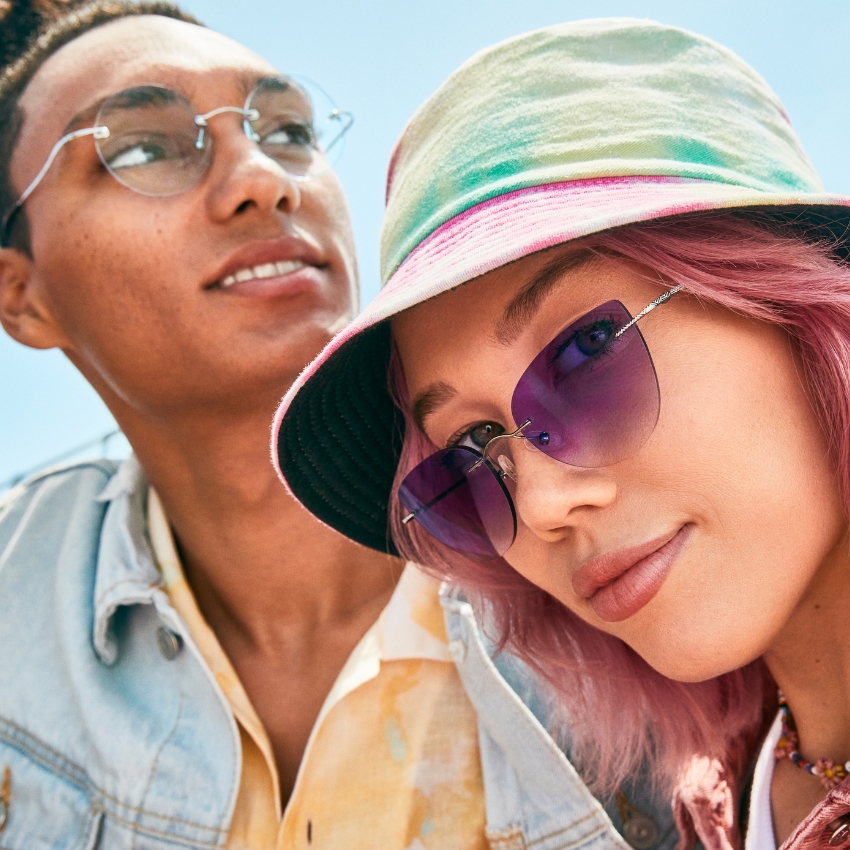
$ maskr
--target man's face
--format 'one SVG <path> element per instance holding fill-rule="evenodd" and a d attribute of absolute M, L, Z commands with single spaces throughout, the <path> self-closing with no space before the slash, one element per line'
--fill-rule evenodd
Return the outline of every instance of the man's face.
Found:
<path fill-rule="evenodd" d="M 211 167 L 192 189 L 167 197 L 144 196 L 123 186 L 106 171 L 89 136 L 66 144 L 45 178 L 25 205 L 32 245 L 32 291 L 58 327 L 59 344 L 104 397 L 154 417 L 192 408 L 238 409 L 276 401 L 292 379 L 356 309 L 356 265 L 346 203 L 338 180 L 331 170 L 305 181 L 295 181 L 243 134 L 241 115 L 224 112 L 208 122 L 213 151 Z M 93 127 L 99 103 L 108 96 L 133 85 L 156 84 L 177 90 L 204 113 L 222 106 L 240 106 L 259 79 L 276 75 L 277 70 L 236 42 L 202 28 L 158 16 L 124 18 L 91 31 L 58 50 L 40 69 L 20 100 L 26 118 L 12 161 L 12 181 L 18 193 L 28 185 L 68 127 Z M 282 275 L 224 285 L 220 282 L 241 270 L 291 260 Z"/>

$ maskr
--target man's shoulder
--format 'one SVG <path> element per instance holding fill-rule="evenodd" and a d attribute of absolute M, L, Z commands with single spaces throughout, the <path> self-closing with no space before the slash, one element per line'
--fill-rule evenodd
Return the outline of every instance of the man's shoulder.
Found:
<path fill-rule="evenodd" d="M 0 496 L 0 564 L 6 547 L 24 530 L 39 535 L 51 528 L 58 529 L 67 525 L 71 519 L 83 520 L 87 512 L 101 517 L 105 506 L 98 498 L 119 468 L 120 462 L 107 459 L 95 459 L 47 468 L 32 475 Z"/>

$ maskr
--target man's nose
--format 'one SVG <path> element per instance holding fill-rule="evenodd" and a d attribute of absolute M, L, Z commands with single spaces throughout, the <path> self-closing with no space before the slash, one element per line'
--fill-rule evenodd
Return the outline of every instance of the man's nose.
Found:
<path fill-rule="evenodd" d="M 301 203 L 301 188 L 298 182 L 276 161 L 264 153 L 254 140 L 248 137 L 239 127 L 215 134 L 208 201 L 210 216 L 217 221 L 226 221 L 236 215 L 242 215 L 251 210 L 261 213 L 271 213 L 279 211 L 291 214 L 299 208 Z"/>

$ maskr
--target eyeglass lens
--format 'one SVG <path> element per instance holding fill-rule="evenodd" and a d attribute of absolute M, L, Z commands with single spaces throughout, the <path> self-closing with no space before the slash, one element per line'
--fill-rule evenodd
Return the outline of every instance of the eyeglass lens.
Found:
<path fill-rule="evenodd" d="M 95 142 L 106 169 L 125 186 L 143 194 L 165 196 L 183 192 L 198 182 L 209 166 L 212 155 L 212 134 L 201 131 L 195 119 L 199 111 L 189 100 L 171 89 L 154 85 L 144 85 L 125 90 L 109 98 L 102 104 L 96 120 L 97 125 L 107 127 L 110 135 Z M 325 95 L 326 103 L 314 105 L 315 98 L 302 86 L 287 78 L 271 78 L 261 81 L 248 97 L 244 109 L 257 111 L 244 118 L 245 133 L 294 178 L 314 177 L 332 166 L 325 151 L 342 147 L 337 143 L 351 122 L 335 109 Z"/>
<path fill-rule="evenodd" d="M 532 421 L 523 433 L 538 449 L 555 459 L 574 466 L 592 468 L 614 464 L 634 454 L 652 433 L 658 417 L 660 402 L 658 384 L 651 358 L 636 324 L 619 336 L 615 333 L 633 318 L 619 301 L 610 301 L 592 310 L 556 337 L 532 362 L 517 384 L 512 399 L 512 413 L 516 422 Z"/>
<path fill-rule="evenodd" d="M 587 313 L 559 334 L 531 363 L 514 389 L 511 412 L 516 423 L 531 422 L 522 433 L 534 446 L 559 461 L 578 467 L 609 466 L 634 454 L 650 436 L 659 416 L 660 396 L 654 366 L 644 340 L 636 324 L 617 335 L 633 318 L 619 301 L 610 301 Z M 399 500 L 423 528 L 444 545 L 478 560 L 489 560 L 505 555 L 516 535 L 516 514 L 503 471 L 511 465 L 509 450 L 506 463 L 499 457 L 506 449 L 500 441 L 498 450 L 488 452 L 488 461 L 472 469 L 481 454 L 464 447 L 443 450 L 425 459 L 406 476 L 399 490 Z"/>
<path fill-rule="evenodd" d="M 513 505 L 501 476 L 485 463 L 469 471 L 480 458 L 481 454 L 464 446 L 436 452 L 416 466 L 405 478 L 399 490 L 399 500 L 408 511 L 415 513 L 420 525 L 445 545 L 475 559 L 488 560 L 500 557 L 510 546 L 516 534 L 516 519 Z"/>

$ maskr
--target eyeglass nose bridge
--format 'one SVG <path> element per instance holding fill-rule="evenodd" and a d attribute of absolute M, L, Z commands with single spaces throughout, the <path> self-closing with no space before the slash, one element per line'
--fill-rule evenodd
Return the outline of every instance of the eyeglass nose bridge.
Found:
<path fill-rule="evenodd" d="M 202 150 L 204 142 L 204 133 L 205 129 L 208 125 L 209 119 L 218 115 L 225 113 L 235 113 L 243 116 L 243 126 L 246 136 L 253 141 L 258 141 L 259 137 L 251 126 L 250 122 L 255 121 L 260 117 L 259 111 L 253 108 L 248 109 L 232 106 L 221 106 L 207 113 L 194 116 L 194 122 L 199 128 L 199 133 L 195 145 L 196 149 Z"/>
<path fill-rule="evenodd" d="M 470 473 L 483 464 L 487 458 L 487 452 L 492 444 L 501 439 L 528 439 L 520 432 L 532 423 L 532 419 L 528 419 L 512 433 L 498 435 L 490 439 L 485 445 L 481 458 L 474 463 L 466 473 Z"/>

